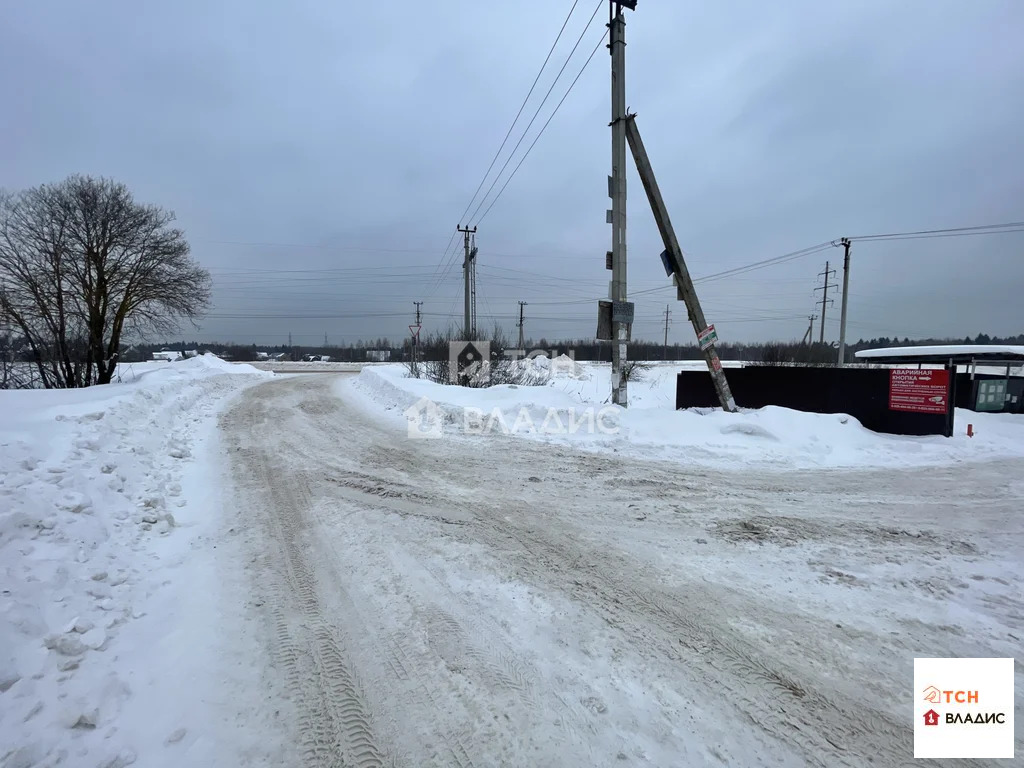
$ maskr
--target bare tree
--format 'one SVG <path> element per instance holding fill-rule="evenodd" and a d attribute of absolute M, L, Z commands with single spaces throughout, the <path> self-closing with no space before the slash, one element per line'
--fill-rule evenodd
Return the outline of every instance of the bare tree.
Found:
<path fill-rule="evenodd" d="M 190 249 L 182 231 L 171 226 L 175 215 L 158 207 L 136 203 L 125 186 L 110 180 L 73 176 L 58 184 L 42 186 L 0 197 L 0 320 L 13 327 L 25 341 L 45 387 L 78 387 L 111 382 L 115 370 L 122 338 L 153 332 L 170 333 L 182 320 L 195 321 L 210 303 L 210 275 L 189 256 Z"/>

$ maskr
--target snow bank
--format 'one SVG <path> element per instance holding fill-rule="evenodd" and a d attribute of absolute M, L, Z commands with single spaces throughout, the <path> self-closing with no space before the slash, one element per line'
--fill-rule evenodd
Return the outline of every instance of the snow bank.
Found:
<path fill-rule="evenodd" d="M 545 385 L 532 387 L 498 386 L 486 389 L 469 389 L 410 378 L 402 365 L 387 365 L 364 370 L 345 386 L 364 402 L 365 407 L 406 424 L 414 408 L 428 400 L 440 409 L 445 435 L 472 436 L 481 432 L 481 421 L 490 418 L 489 430 L 526 438 L 645 457 L 725 467 L 740 463 L 795 468 L 924 466 L 991 459 L 1024 457 L 1024 416 L 957 411 L 957 433 L 952 439 L 939 436 L 916 437 L 880 434 L 866 429 L 855 418 L 842 414 L 812 414 L 774 406 L 732 414 L 710 409 L 674 410 L 676 364 L 654 364 L 642 374 L 642 381 L 629 383 L 630 409 L 609 406 L 610 365 L 582 362 L 580 378 L 552 377 Z M 975 438 L 966 437 L 966 423 L 975 425 Z M 586 417 L 595 414 L 593 430 Z"/>
<path fill-rule="evenodd" d="M 184 491 L 198 441 L 214 426 L 213 414 L 226 397 L 269 375 L 206 356 L 179 362 L 143 366 L 124 383 L 77 390 L 0 391 L 0 590 L 0 763 L 7 765 L 127 765 L 135 761 L 149 766 L 162 762 L 145 749 L 164 749 L 164 739 L 187 750 L 194 736 L 170 733 L 142 737 L 146 724 L 133 719 L 133 709 L 148 692 L 139 672 L 149 666 L 165 678 L 179 667 L 173 657 L 154 658 L 157 638 L 177 631 L 161 610 L 147 617 L 155 601 L 166 601 L 177 569 L 187 557 L 196 532 L 202 530 L 201 512 L 187 507 Z M 145 624 L 146 632 L 133 631 L 135 624 Z M 187 764 L 184 751 L 174 759 Z"/>

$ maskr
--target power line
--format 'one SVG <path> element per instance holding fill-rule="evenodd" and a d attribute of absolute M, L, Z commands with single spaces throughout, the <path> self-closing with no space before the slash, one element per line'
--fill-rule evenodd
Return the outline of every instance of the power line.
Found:
<path fill-rule="evenodd" d="M 477 197 L 508 140 L 525 107 L 548 63 L 579 1 L 574 1 L 545 59 L 506 134 L 474 193 L 460 218 L 460 226 Z M 434 295 L 455 264 L 455 255 L 458 250 L 451 247 L 455 237 L 453 233 L 431 278 L 432 286 L 428 294 L 428 298 Z M 509 160 L 506 160 L 505 166 L 502 167 L 488 191 L 480 201 L 481 205 L 507 165 Z M 511 152 L 508 159 L 511 159 L 519 145 L 518 142 L 516 146 Z M 524 137 L 536 116 L 536 114 L 524 131 Z M 555 79 L 556 83 L 565 65 L 564 65 Z M 479 209 L 478 205 L 470 219 L 474 216 Z M 541 102 L 541 108 L 548 97 Z M 471 223 L 467 221 L 467 226 Z"/>
<path fill-rule="evenodd" d="M 889 233 L 862 235 L 847 238 L 851 240 L 876 240 L 899 239 L 915 239 L 921 237 L 994 234 L 1000 234 L 1024 231 L 1024 222 L 1010 222 L 1003 224 L 993 224 L 962 227 Z"/>
<path fill-rule="evenodd" d="M 527 150 L 488 207 L 477 221 L 478 225 L 486 217 L 526 159 L 577 82 L 601 45 L 607 35 L 607 30 L 598 41 L 582 67 L 557 105 Z"/>
<path fill-rule="evenodd" d="M 575 0 L 572 5 L 533 82 L 506 134 L 463 213 L 460 217 L 460 221 L 464 220 L 467 214 L 488 177 L 510 136 L 553 53 L 579 1 Z"/>
<path fill-rule="evenodd" d="M 605 0 L 600 0 L 595 8 L 593 13 L 561 67 L 530 121 L 527 125 L 515 146 L 510 153 L 502 167 L 499 171 L 491 185 L 480 201 L 470 217 L 471 220 L 475 219 L 476 215 L 497 183 L 503 173 L 508 166 L 522 142 L 525 138 L 537 117 L 540 113 L 544 105 L 547 101 L 581 42 Z M 569 91 L 574 86 L 580 75 L 578 74 L 570 87 Z M 475 223 L 478 225 L 485 216 L 481 216 L 480 219 L 476 219 Z M 552 117 L 561 105 L 561 101 L 552 114 Z M 546 122 L 540 133 L 548 126 Z M 588 64 L 593 55 L 592 53 L 590 58 L 587 59 Z M 605 36 L 602 35 L 602 42 Z M 580 74 L 584 71 L 581 69 Z M 565 95 L 562 99 L 564 102 Z M 552 119 L 549 117 L 548 122 Z M 566 96 L 569 94 L 567 90 Z M 534 143 L 537 143 L 535 138 Z M 528 149 L 527 154 L 530 154 Z M 491 205 L 493 206 L 493 200 Z"/>

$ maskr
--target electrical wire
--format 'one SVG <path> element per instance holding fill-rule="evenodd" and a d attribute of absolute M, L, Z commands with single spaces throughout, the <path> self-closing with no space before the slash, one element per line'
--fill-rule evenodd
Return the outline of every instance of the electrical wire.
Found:
<path fill-rule="evenodd" d="M 507 132 L 460 218 L 460 222 L 465 219 L 468 212 L 472 206 L 506 144 L 548 63 L 579 1 L 574 1 L 531 86 Z M 450 272 L 455 262 L 455 251 L 450 252 L 457 233 L 453 233 L 430 279 L 431 285 L 426 297 L 428 299 L 432 297 Z M 495 180 L 500 177 L 500 170 Z M 486 198 L 486 193 L 481 202 Z"/>
<path fill-rule="evenodd" d="M 483 218 L 482 216 L 478 219 L 475 218 L 480 209 L 486 201 L 488 196 L 498 182 L 504 172 L 511 162 L 519 148 L 519 147 L 529 130 L 537 119 L 537 116 L 541 114 L 541 110 L 544 110 L 544 104 L 548 103 L 548 98 L 562 76 L 562 74 L 568 66 L 572 56 L 579 47 L 591 25 L 594 23 L 594 19 L 597 15 L 597 11 L 599 11 L 604 4 L 604 0 L 598 0 L 598 4 L 594 7 L 594 11 L 588 20 L 587 25 L 583 30 L 567 56 L 566 56 L 561 68 L 555 78 L 552 82 L 550 87 L 538 106 L 537 110 L 534 114 L 534 117 L 530 118 L 518 141 L 516 141 L 516 145 L 512 147 L 512 151 L 506 159 L 505 164 L 495 177 L 495 181 L 490 182 L 490 185 L 485 192 L 476 207 L 476 208 L 470 216 L 470 220 L 476 219 L 476 224 L 477 226 Z M 569 87 L 569 90 L 572 90 L 572 85 L 574 85 L 583 73 L 582 69 L 575 79 Z M 586 62 L 590 64 L 590 60 L 594 55 L 592 52 Z M 560 100 L 554 111 L 558 113 L 558 106 L 562 105 Z M 604 35 L 602 35 L 600 40 L 604 41 Z M 562 96 L 562 101 L 565 101 L 565 96 Z M 544 133 L 544 128 L 542 128 L 540 133 Z M 564 95 L 568 96 L 568 91 L 566 91 Z M 551 118 L 548 118 L 548 122 L 551 123 Z M 584 68 L 585 70 L 587 66 L 585 62 Z M 554 117 L 554 113 L 552 113 L 551 117 Z M 545 128 L 547 128 L 547 123 L 545 123 Z M 538 139 L 534 139 L 535 144 Z M 540 138 L 540 134 L 538 134 L 538 138 Z M 524 155 L 522 159 L 526 159 Z M 605 35 L 608 33 L 605 30 Z M 523 163 L 520 160 L 520 165 Z M 506 180 L 506 185 L 509 183 Z M 529 153 L 527 150 L 527 156 Z M 488 206 L 488 210 L 490 210 Z"/>
<path fill-rule="evenodd" d="M 477 221 L 477 225 L 484 220 L 526 159 L 576 84 L 597 51 L 605 40 L 607 33 L 607 29 L 597 43 L 580 70 L 529 147 L 488 207 Z"/>
<path fill-rule="evenodd" d="M 510 136 L 552 55 L 577 5 L 579 0 L 574 1 L 531 86 L 499 147 L 491 161 L 471 199 L 460 217 L 460 221 L 464 220 L 467 214 L 488 177 Z"/>
<path fill-rule="evenodd" d="M 913 239 L 937 236 L 953 236 L 999 234 L 1024 231 L 1024 222 L 1011 222 L 1003 224 L 995 224 L 927 230 L 864 235 L 847 238 L 852 241 L 858 240 L 863 241 L 872 240 Z"/>

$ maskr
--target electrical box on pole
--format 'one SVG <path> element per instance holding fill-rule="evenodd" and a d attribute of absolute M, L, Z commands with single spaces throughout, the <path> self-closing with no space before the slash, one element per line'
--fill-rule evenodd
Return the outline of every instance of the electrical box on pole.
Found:
<path fill-rule="evenodd" d="M 680 299 L 685 302 L 687 312 L 705 359 L 723 410 L 730 412 L 736 412 L 736 405 L 714 345 L 717 340 L 717 334 L 713 326 L 707 324 L 661 194 L 635 121 L 635 115 L 629 114 L 625 121 L 626 136 L 640 177 L 647 195 L 665 247 L 661 258 L 667 274 L 672 275 Z"/>

